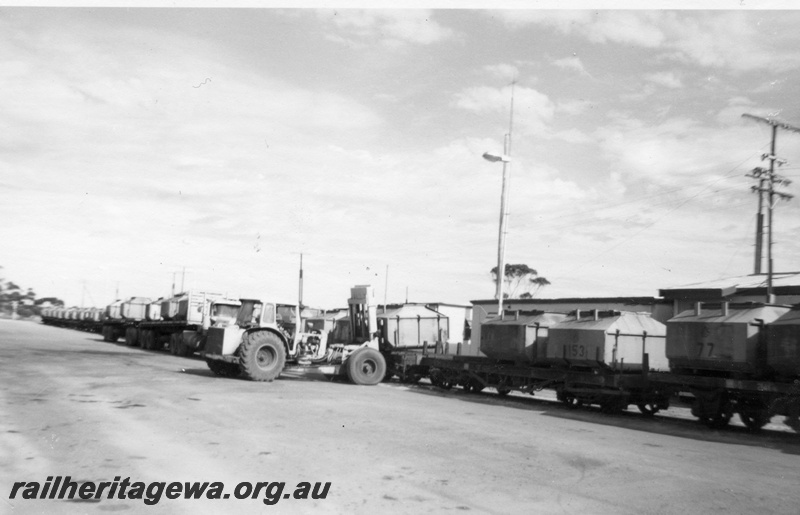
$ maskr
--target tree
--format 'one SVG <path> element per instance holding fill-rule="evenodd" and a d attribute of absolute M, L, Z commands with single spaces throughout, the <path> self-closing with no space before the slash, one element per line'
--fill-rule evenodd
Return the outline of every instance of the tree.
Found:
<path fill-rule="evenodd" d="M 505 264 L 504 291 L 504 298 L 533 298 L 541 288 L 542 288 L 552 283 L 544 277 L 539 276 L 537 271 L 524 264 Z M 492 277 L 495 282 L 497 281 L 497 268 L 495 265 L 490 272 Z"/>

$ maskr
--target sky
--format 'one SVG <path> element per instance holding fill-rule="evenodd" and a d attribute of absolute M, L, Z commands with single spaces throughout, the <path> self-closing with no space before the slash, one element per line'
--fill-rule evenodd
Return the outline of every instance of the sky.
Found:
<path fill-rule="evenodd" d="M 551 282 L 537 297 L 657 296 L 659 289 L 752 273 L 758 196 L 750 190 L 756 181 L 746 176 L 769 150 L 771 127 L 741 116 L 747 113 L 800 126 L 800 11 L 755 9 L 736 0 L 723 10 L 537 9 L 174 8 L 0 7 L 0 276 L 71 305 L 104 306 L 118 297 L 162 297 L 182 287 L 285 302 L 297 301 L 299 260 L 303 253 L 304 304 L 327 308 L 344 306 L 354 284 L 373 284 L 377 301 L 466 303 L 495 296 L 490 270 L 496 265 L 503 165 L 482 159 L 483 152 L 502 153 L 504 135 L 511 132 L 506 263 L 526 263 Z M 800 271 L 800 198 L 776 203 L 774 211 L 774 270 Z M 780 190 L 797 195 L 800 177 L 800 134 L 780 129 L 776 154 L 789 161 L 777 171 L 794 182 Z"/>

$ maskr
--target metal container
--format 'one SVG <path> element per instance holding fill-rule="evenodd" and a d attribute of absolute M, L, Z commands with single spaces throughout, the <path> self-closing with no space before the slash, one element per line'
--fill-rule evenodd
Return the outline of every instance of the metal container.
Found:
<path fill-rule="evenodd" d="M 147 305 L 145 312 L 145 319 L 149 321 L 156 321 L 162 319 L 161 310 L 161 304 L 164 299 L 160 298 Z"/>
<path fill-rule="evenodd" d="M 688 310 L 667 321 L 667 355 L 672 371 L 680 371 L 692 369 L 756 374 L 764 371 L 766 367 L 766 349 L 761 336 L 761 324 L 769 324 L 788 312 L 790 308 L 786 306 L 752 303 L 731 304 L 724 302 L 716 305 L 697 303 L 695 310 Z"/>
<path fill-rule="evenodd" d="M 218 299 L 222 299 L 222 294 L 192 290 L 186 292 L 179 297 L 177 301 L 177 312 L 173 317 L 174 320 L 179 320 L 194 324 L 202 324 L 208 312 L 208 308 L 212 302 Z M 173 307 L 170 306 L 170 313 Z"/>
<path fill-rule="evenodd" d="M 152 302 L 150 298 L 142 297 L 132 297 L 121 303 L 120 312 L 122 318 L 132 320 L 143 320 L 145 317 L 145 313 L 147 306 Z"/>
<path fill-rule="evenodd" d="M 377 321 L 378 327 L 385 342 L 395 349 L 423 347 L 426 343 L 432 346 L 439 342 L 447 342 L 449 331 L 449 321 L 446 316 L 422 305 L 406 305 L 397 309 L 391 310 L 377 315 Z"/>
<path fill-rule="evenodd" d="M 549 328 L 549 340 L 546 351 L 547 361 L 594 368 L 602 368 L 609 367 L 616 370 L 639 370 L 643 369 L 644 353 L 648 355 L 648 368 L 654 370 L 667 370 L 668 366 L 665 350 L 666 326 L 646 313 L 592 310 L 594 311 L 575 311 L 569 318 Z"/>
<path fill-rule="evenodd" d="M 122 318 L 121 311 L 122 300 L 117 300 L 106 307 L 106 315 L 108 319 L 116 320 L 120 320 Z"/>
<path fill-rule="evenodd" d="M 161 305 L 161 314 L 163 319 L 168 320 L 175 320 L 178 315 L 179 309 L 180 300 L 184 297 L 185 294 L 179 294 L 163 301 Z"/>
<path fill-rule="evenodd" d="M 567 314 L 559 313 L 549 313 L 541 311 L 516 311 L 510 314 L 506 311 L 503 317 L 497 317 L 485 320 L 481 325 L 480 351 L 492 359 L 519 362 L 534 363 L 546 361 L 546 352 L 548 340 L 549 328 L 567 318 Z"/>
<path fill-rule="evenodd" d="M 779 377 L 788 378 L 800 377 L 800 306 L 795 306 L 793 309 L 766 326 L 767 364 Z"/>

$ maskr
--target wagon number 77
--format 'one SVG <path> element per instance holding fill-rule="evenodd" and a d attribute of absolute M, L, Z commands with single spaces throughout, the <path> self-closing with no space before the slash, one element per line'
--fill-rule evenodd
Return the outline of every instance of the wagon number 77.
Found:
<path fill-rule="evenodd" d="M 703 357 L 703 351 L 704 347 L 708 347 L 708 351 L 706 357 L 712 357 L 714 347 L 714 343 L 712 342 L 698 342 L 699 351 L 698 352 L 698 357 Z"/>

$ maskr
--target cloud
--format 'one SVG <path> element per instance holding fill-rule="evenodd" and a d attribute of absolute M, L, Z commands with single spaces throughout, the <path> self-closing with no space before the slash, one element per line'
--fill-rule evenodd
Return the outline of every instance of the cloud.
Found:
<path fill-rule="evenodd" d="M 553 64 L 558 67 L 563 69 L 575 71 L 582 75 L 589 75 L 584 66 L 581 60 L 576 56 L 567 57 L 553 61 Z"/>
<path fill-rule="evenodd" d="M 800 34 L 796 29 L 800 16 L 796 11 L 762 11 L 757 16 L 751 11 L 694 11 L 618 10 L 598 11 L 576 10 L 529 10 L 523 11 L 503 10 L 488 12 L 503 20 L 507 26 L 518 29 L 532 25 L 550 28 L 563 34 L 580 36 L 593 43 L 629 45 L 649 49 L 658 49 L 664 58 L 711 68 L 722 68 L 734 71 L 768 70 L 780 73 L 796 68 L 800 63 Z"/>
<path fill-rule="evenodd" d="M 519 77 L 519 70 L 516 66 L 508 64 L 498 64 L 494 65 L 488 65 L 482 68 L 494 77 L 510 81 Z"/>
<path fill-rule="evenodd" d="M 508 25 L 514 27 L 522 27 L 533 24 L 549 27 L 568 35 L 573 34 L 581 35 L 594 43 L 613 43 L 630 44 L 651 48 L 660 46 L 666 37 L 658 25 L 659 15 L 657 11 L 597 11 L 575 10 L 503 10 L 501 11 L 491 11 L 491 15 L 500 17 Z"/>
<path fill-rule="evenodd" d="M 318 17 L 331 22 L 341 34 L 330 36 L 333 40 L 343 42 L 352 42 L 357 45 L 369 45 L 368 40 L 377 40 L 386 47 L 401 47 L 407 44 L 428 45 L 453 38 L 455 34 L 453 30 L 443 26 L 432 19 L 433 13 L 429 10 L 338 9 L 333 11 L 329 10 L 318 11 Z"/>
<path fill-rule="evenodd" d="M 671 89 L 682 88 L 683 85 L 679 77 L 673 72 L 658 72 L 656 73 L 646 74 L 644 77 L 646 80 Z"/>
<path fill-rule="evenodd" d="M 555 109 L 555 104 L 545 95 L 534 89 L 517 85 L 514 89 L 514 124 L 527 131 L 542 132 L 548 121 L 552 119 Z M 501 113 L 509 110 L 511 97 L 511 86 L 500 88 L 494 88 L 486 86 L 477 86 L 464 89 L 454 95 L 453 106 L 477 113 Z"/>

